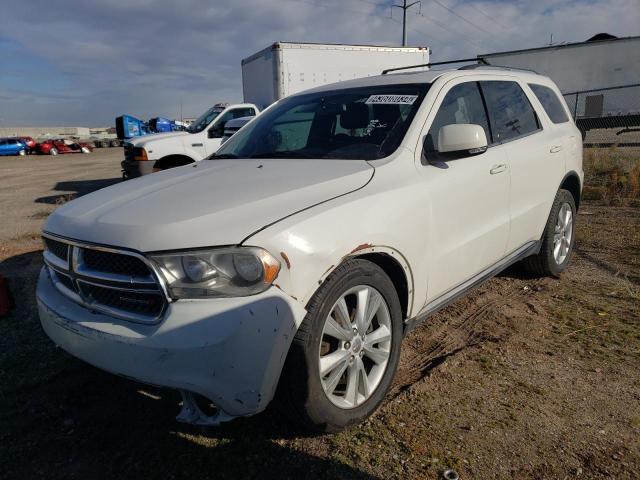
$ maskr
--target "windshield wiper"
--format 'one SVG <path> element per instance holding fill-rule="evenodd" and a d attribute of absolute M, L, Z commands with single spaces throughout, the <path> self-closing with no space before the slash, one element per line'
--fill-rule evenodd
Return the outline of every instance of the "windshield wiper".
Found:
<path fill-rule="evenodd" d="M 208 159 L 237 159 L 238 157 L 237 155 L 228 153 L 226 154 L 218 154 L 220 155 L 214 154 L 207 158 Z"/>
<path fill-rule="evenodd" d="M 251 155 L 247 158 L 312 158 L 308 155 L 297 151 L 279 151 L 277 152 L 271 152 L 259 153 Z"/>

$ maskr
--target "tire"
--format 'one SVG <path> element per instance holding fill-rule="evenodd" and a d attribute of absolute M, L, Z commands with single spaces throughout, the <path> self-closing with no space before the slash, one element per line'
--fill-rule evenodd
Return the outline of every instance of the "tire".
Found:
<path fill-rule="evenodd" d="M 58 155 L 58 152 L 56 148 L 51 148 L 49 152 L 50 155 L 54 156 Z"/>
<path fill-rule="evenodd" d="M 85 147 L 81 147 L 81 151 L 84 155 L 85 154 L 91 153 L 89 149 L 90 148 Z"/>
<path fill-rule="evenodd" d="M 26 151 L 24 150 L 20 150 L 18 153 L 19 156 L 24 156 L 26 155 Z"/>
<path fill-rule="evenodd" d="M 558 277 L 567 268 L 574 248 L 575 240 L 576 205 L 573 196 L 569 191 L 561 189 L 556 195 L 541 241 L 541 249 L 538 254 L 527 258 L 523 261 L 525 268 L 531 273 L 537 276 L 547 276 Z M 566 217 L 569 211 L 570 219 L 566 224 Z M 565 222 L 561 222 L 563 217 Z M 557 243 L 561 243 L 560 248 Z"/>
<path fill-rule="evenodd" d="M 358 259 L 351 259 L 346 261 L 331 274 L 314 295 L 307 306 L 307 313 L 292 342 L 279 383 L 277 401 L 283 412 L 293 421 L 306 429 L 317 432 L 336 432 L 350 425 L 361 421 L 373 413 L 383 400 L 391 385 L 398 364 L 403 334 L 402 314 L 399 298 L 392 282 L 382 269 L 369 261 Z M 341 323 L 339 303 L 345 307 L 353 320 L 358 304 L 371 308 L 378 299 L 380 303 L 372 317 L 367 336 L 346 328 L 346 323 Z M 335 368 L 329 368 L 323 375 L 320 371 L 321 356 L 326 367 L 332 363 L 328 358 L 329 354 L 343 358 Z M 369 301 L 358 302 L 367 291 Z M 335 337 L 331 334 L 338 331 L 330 327 L 339 326 L 339 335 Z M 329 318 L 335 319 L 332 325 L 327 322 Z M 349 327 L 354 327 L 355 323 L 349 320 Z M 384 340 L 372 341 L 373 336 Z M 370 386 L 367 393 L 365 385 Z M 354 374 L 357 382 L 353 382 Z"/>

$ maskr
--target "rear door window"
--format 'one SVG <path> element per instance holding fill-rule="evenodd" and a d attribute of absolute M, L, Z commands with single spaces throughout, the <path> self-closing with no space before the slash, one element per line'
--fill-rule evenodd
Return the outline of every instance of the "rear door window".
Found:
<path fill-rule="evenodd" d="M 531 104 L 519 84 L 512 81 L 481 81 L 480 85 L 486 102 L 493 139 L 497 143 L 503 143 L 527 135 L 540 130 L 538 118 Z"/>
<path fill-rule="evenodd" d="M 488 142 L 491 143 L 491 133 L 482 99 L 477 82 L 468 82 L 454 86 L 445 96 L 432 123 L 425 139 L 424 150 L 424 156 L 430 160 L 438 160 L 438 137 L 439 131 L 443 126 L 451 124 L 476 124 L 482 126 L 485 132 Z"/>
<path fill-rule="evenodd" d="M 555 92 L 550 88 L 542 85 L 534 84 L 528 84 L 531 89 L 538 99 L 552 122 L 556 124 L 560 123 L 564 123 L 569 120 L 565 110 L 563 107 L 561 102 Z"/>

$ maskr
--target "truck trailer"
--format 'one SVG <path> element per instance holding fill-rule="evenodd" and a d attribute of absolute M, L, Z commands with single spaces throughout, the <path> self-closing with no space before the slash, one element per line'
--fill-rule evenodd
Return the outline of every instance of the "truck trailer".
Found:
<path fill-rule="evenodd" d="M 331 83 L 380 74 L 383 69 L 428 63 L 430 52 L 429 47 L 400 47 L 356 45 L 277 42 L 241 61 L 244 102 L 255 104 L 262 109 L 282 98 L 301 91 Z"/>

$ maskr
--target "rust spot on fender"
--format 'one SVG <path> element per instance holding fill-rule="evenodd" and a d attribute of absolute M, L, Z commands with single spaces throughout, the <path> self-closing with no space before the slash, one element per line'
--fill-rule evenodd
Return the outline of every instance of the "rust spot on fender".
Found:
<path fill-rule="evenodd" d="M 281 256 L 284 260 L 286 264 L 288 270 L 289 269 L 291 268 L 291 263 L 288 257 L 285 252 L 281 251 L 280 254 Z"/>
<path fill-rule="evenodd" d="M 290 294 L 287 294 L 280 286 L 280 285 L 274 283 L 273 286 L 277 288 L 284 293 L 288 295 L 295 300 L 298 301 L 297 297 L 294 296 Z M 276 305 L 276 311 L 278 310 Z"/>
<path fill-rule="evenodd" d="M 351 251 L 350 254 L 352 254 L 361 250 L 362 250 L 374 247 L 372 246 L 374 245 L 367 243 L 365 243 L 358 246 Z"/>

